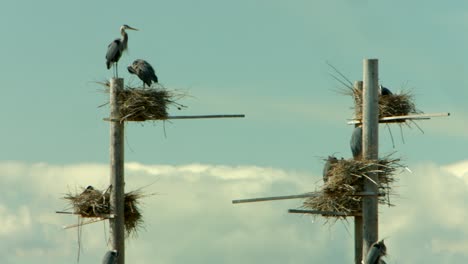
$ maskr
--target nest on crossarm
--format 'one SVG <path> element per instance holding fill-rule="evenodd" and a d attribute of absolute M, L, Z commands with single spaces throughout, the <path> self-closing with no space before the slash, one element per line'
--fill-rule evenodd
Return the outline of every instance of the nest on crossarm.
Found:
<path fill-rule="evenodd" d="M 76 194 L 69 193 L 63 198 L 69 202 L 73 210 L 73 213 L 78 215 L 83 218 L 102 218 L 106 219 L 111 217 L 110 202 L 110 193 L 105 190 L 103 191 L 88 187 L 80 193 L 74 193 Z M 146 196 L 141 189 L 138 189 L 124 194 L 124 222 L 126 234 L 127 237 L 132 234 L 136 234 L 139 228 L 143 225 L 143 221 L 141 211 L 139 207 L 140 199 Z"/>
<path fill-rule="evenodd" d="M 414 96 L 408 91 L 399 94 L 379 95 L 379 118 L 395 116 L 403 116 L 413 114 L 419 114 L 423 112 L 418 110 L 417 111 L 414 101 Z M 350 92 L 347 92 L 347 94 L 352 95 L 354 99 L 355 104 L 354 108 L 355 112 L 355 118 L 361 120 L 363 115 L 362 108 L 363 102 L 362 91 L 358 89 L 354 88 L 350 88 Z M 400 119 L 396 120 L 390 121 L 400 123 L 407 121 L 404 119 Z"/>
<path fill-rule="evenodd" d="M 184 95 L 161 88 L 148 88 L 144 89 L 138 88 L 128 88 L 121 90 L 118 94 L 119 109 L 122 122 L 123 121 L 135 121 L 158 120 L 165 120 L 168 118 L 168 114 L 167 110 L 170 105 L 174 105 L 179 109 L 186 107 L 176 102 L 176 101 Z"/>
<path fill-rule="evenodd" d="M 364 179 L 369 178 L 369 174 L 374 173 L 378 173 L 378 187 L 379 193 L 384 194 L 379 197 L 379 204 L 391 205 L 390 201 L 391 185 L 395 180 L 394 174 L 398 168 L 403 167 L 399 163 L 400 159 L 393 159 L 388 156 L 378 160 L 369 160 L 339 159 L 335 162 L 331 163 L 327 175 L 327 180 L 319 191 L 317 196 L 310 197 L 305 200 L 302 207 L 305 209 L 323 211 L 343 213 L 351 216 L 361 213 L 362 204 L 362 197 L 356 194 L 363 192 Z M 336 216 L 323 215 L 326 217 L 334 217 Z"/>
<path fill-rule="evenodd" d="M 155 121 L 168 119 L 168 109 L 170 106 L 174 106 L 179 110 L 186 107 L 186 106 L 176 102 L 187 95 L 187 94 L 183 92 L 173 90 L 169 90 L 160 85 L 156 87 L 150 87 L 150 88 L 126 86 L 125 88 L 118 92 L 118 98 L 120 121 L 144 121 L 151 120 Z M 110 93 L 110 86 L 109 82 L 97 82 L 106 87 L 105 92 Z M 101 105 L 102 107 L 108 103 Z"/>

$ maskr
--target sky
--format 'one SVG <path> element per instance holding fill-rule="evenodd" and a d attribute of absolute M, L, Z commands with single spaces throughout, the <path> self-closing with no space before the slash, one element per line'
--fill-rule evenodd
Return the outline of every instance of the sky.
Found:
<path fill-rule="evenodd" d="M 394 153 L 412 172 L 398 174 L 396 207 L 380 209 L 380 236 L 386 239 L 389 254 L 386 263 L 460 263 L 468 260 L 468 247 L 465 205 L 468 198 L 468 117 L 466 67 L 464 51 L 468 43 L 468 3 L 464 1 L 430 2 L 343 0 L 315 1 L 244 1 L 205 0 L 195 1 L 58 1 L 4 0 L 0 13 L 2 26 L 0 76 L 2 92 L 0 142 L 0 235 L 0 263 L 77 263 L 77 230 L 63 230 L 62 226 L 76 222 L 76 218 L 53 213 L 65 207 L 62 197 L 66 191 L 89 185 L 106 188 L 109 180 L 109 124 L 102 119 L 108 116 L 108 107 L 98 107 L 109 100 L 98 83 L 112 78 L 112 71 L 105 68 L 106 45 L 119 36 L 119 27 L 124 23 L 141 30 L 129 32 L 129 49 L 120 60 L 119 74 L 128 85 L 140 82 L 124 70 L 134 59 L 144 59 L 153 64 L 162 86 L 188 94 L 179 102 L 189 107 L 182 110 L 170 109 L 170 115 L 245 114 L 244 119 L 180 120 L 126 124 L 125 132 L 127 190 L 143 187 L 156 195 L 146 198 L 144 216 L 147 229 L 127 241 L 127 259 L 140 263 L 264 263 L 336 263 L 353 261 L 352 221 L 329 225 L 319 218 L 288 214 L 287 209 L 300 207 L 300 200 L 242 205 L 231 205 L 233 199 L 302 193 L 315 190 L 320 182 L 324 156 L 352 157 L 348 145 L 352 129 L 346 122 L 353 116 L 352 99 L 337 92 L 344 87 L 333 78 L 329 62 L 351 81 L 362 80 L 362 61 L 367 58 L 379 59 L 379 82 L 393 91 L 408 90 L 414 94 L 417 108 L 426 113 L 450 112 L 451 116 L 423 121 L 407 126 L 380 126 L 380 154 Z M 81 263 L 98 263 L 107 249 L 106 238 L 107 226 L 101 223 L 83 227 Z"/>

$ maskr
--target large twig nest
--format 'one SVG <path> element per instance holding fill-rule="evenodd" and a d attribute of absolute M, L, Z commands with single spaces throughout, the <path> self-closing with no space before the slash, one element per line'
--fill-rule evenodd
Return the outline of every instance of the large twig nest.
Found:
<path fill-rule="evenodd" d="M 418 114 L 423 112 L 417 110 L 414 101 L 414 96 L 408 91 L 397 94 L 379 95 L 379 118 L 395 116 L 402 116 L 412 114 Z M 361 120 L 362 118 L 362 108 L 363 102 L 362 91 L 358 89 L 354 88 L 350 88 L 351 92 L 349 94 L 353 96 L 355 104 L 355 118 Z M 393 120 L 390 122 L 405 122 L 404 118 L 397 120 Z"/>
<path fill-rule="evenodd" d="M 127 88 L 118 93 L 119 110 L 122 121 L 135 121 L 158 120 L 165 120 L 168 118 L 168 114 L 167 110 L 170 105 L 176 105 L 179 109 L 184 106 L 177 103 L 176 100 L 180 99 L 183 95 L 161 88 L 149 88 L 145 89 L 137 88 Z"/>
<path fill-rule="evenodd" d="M 107 191 L 103 191 L 95 189 L 90 186 L 79 193 L 74 193 L 76 194 L 69 193 L 64 197 L 70 204 L 73 209 L 73 213 L 85 218 L 109 218 L 111 213 L 110 208 L 110 193 Z M 127 237 L 128 236 L 133 233 L 137 234 L 138 228 L 142 226 L 143 222 L 141 211 L 139 208 L 139 200 L 147 195 L 143 194 L 141 189 L 137 189 L 137 190 L 129 192 L 124 195 L 124 223 Z"/>
<path fill-rule="evenodd" d="M 175 91 L 171 91 L 164 88 L 164 87 L 160 85 L 155 88 L 150 88 L 134 87 L 128 86 L 124 89 L 118 92 L 118 99 L 120 119 L 122 121 L 136 121 L 159 120 L 166 120 L 168 117 L 168 110 L 169 106 L 174 106 L 180 110 L 186 106 L 179 103 L 177 101 L 186 96 L 186 93 Z M 107 87 L 104 92 L 109 93 L 109 82 L 98 82 Z M 108 103 L 101 105 L 103 106 Z"/>
<path fill-rule="evenodd" d="M 353 215 L 361 212 L 361 206 L 362 196 L 355 195 L 363 191 L 364 178 L 369 178 L 369 174 L 374 172 L 378 173 L 378 191 L 384 195 L 379 197 L 379 203 L 391 206 L 389 197 L 391 190 L 391 184 L 395 181 L 394 174 L 397 168 L 402 167 L 399 163 L 400 159 L 392 159 L 388 156 L 377 161 L 373 160 L 368 161 L 364 160 L 344 159 L 339 159 L 335 162 L 329 164 L 330 167 L 327 174 L 327 180 L 318 192 L 319 196 L 310 197 L 305 200 L 303 204 L 304 208 L 312 210 L 327 211 L 343 213 Z"/>

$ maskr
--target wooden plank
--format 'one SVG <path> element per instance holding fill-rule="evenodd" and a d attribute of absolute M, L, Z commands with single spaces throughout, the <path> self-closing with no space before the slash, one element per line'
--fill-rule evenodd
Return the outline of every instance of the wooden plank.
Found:
<path fill-rule="evenodd" d="M 246 116 L 243 114 L 221 114 L 217 115 L 196 115 L 176 116 L 169 116 L 166 118 L 172 120 L 175 119 L 206 119 L 227 118 L 243 118 Z M 121 121 L 121 119 L 109 118 L 103 118 L 104 121 L 113 121 L 111 122 L 117 121 Z M 144 121 L 160 121 L 164 119 L 162 119 L 148 119 Z M 141 122 L 143 121 L 128 120 L 124 120 L 127 122 Z"/>
<path fill-rule="evenodd" d="M 379 123 L 386 123 L 386 121 L 403 120 L 427 120 L 431 118 L 432 117 L 443 117 L 450 116 L 450 113 L 446 112 L 442 113 L 436 113 L 420 114 L 406 115 L 402 116 L 398 116 L 384 117 L 379 119 Z M 354 119 L 347 122 L 347 124 L 362 124 L 361 120 Z"/>
<path fill-rule="evenodd" d="M 243 118 L 246 116 L 243 114 L 221 114 L 217 115 L 196 115 L 178 116 L 169 116 L 168 119 L 203 119 L 222 118 Z"/>
<path fill-rule="evenodd" d="M 342 217 L 355 216 L 360 214 L 352 214 L 341 212 L 328 211 L 312 210 L 293 209 L 289 209 L 288 212 L 288 213 L 307 214 L 318 214 L 326 216 L 336 216 Z"/>
<path fill-rule="evenodd" d="M 244 199 L 232 200 L 232 204 L 245 203 L 257 202 L 270 201 L 278 200 L 295 199 L 311 197 L 314 197 L 319 195 L 315 193 L 305 193 L 307 194 L 294 195 L 282 196 L 266 197 L 256 198 Z"/>

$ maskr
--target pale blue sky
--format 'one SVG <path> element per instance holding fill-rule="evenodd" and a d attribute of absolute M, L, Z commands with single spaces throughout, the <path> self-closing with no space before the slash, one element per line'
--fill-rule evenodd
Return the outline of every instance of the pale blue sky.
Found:
<path fill-rule="evenodd" d="M 129 52 L 121 58 L 121 75 L 128 81 L 133 79 L 122 69 L 136 58 L 144 58 L 154 65 L 162 83 L 167 87 L 187 90 L 192 97 L 181 101 L 190 108 L 172 114 L 245 113 L 248 118 L 240 120 L 176 121 L 166 126 L 168 138 L 164 139 L 161 124 L 130 125 L 127 130 L 127 142 L 134 152 L 128 152 L 127 159 L 153 163 L 208 162 L 212 163 L 249 164 L 309 169 L 315 157 L 337 152 L 349 157 L 348 142 L 350 129 L 343 121 L 351 116 L 351 100 L 334 92 L 340 85 L 329 76 L 328 60 L 352 80 L 362 79 L 362 59 L 368 57 L 380 59 L 380 80 L 394 90 L 404 87 L 414 90 L 418 107 L 425 112 L 453 112 L 454 118 L 421 123 L 426 135 L 405 128 L 407 144 L 402 146 L 397 138 L 398 149 L 413 159 L 453 161 L 465 154 L 459 141 L 467 142 L 464 131 L 453 131 L 459 136 L 450 138 L 432 130 L 435 124 L 449 128 L 467 118 L 464 48 L 468 42 L 463 33 L 468 29 L 468 18 L 463 1 L 444 3 L 436 1 L 414 4 L 403 1 L 351 1 L 214 1 L 128 2 L 110 1 L 106 2 L 17 1 L 4 4 L 1 11 L 2 33 L 2 90 L 6 94 L 2 109 L 3 128 L 0 135 L 3 150 L 0 159 L 7 160 L 45 161 L 54 163 L 107 161 L 108 126 L 101 119 L 107 111 L 95 108 L 107 100 L 93 81 L 103 81 L 112 75 L 104 66 L 104 56 L 108 42 L 119 36 L 119 25 L 126 23 L 142 30 L 130 33 Z M 437 147 L 438 153 L 424 149 L 429 141 Z M 325 112 L 331 117 L 327 122 Z"/>
<path fill-rule="evenodd" d="M 353 1 L 347 0 L 309 1 L 219 1 L 211 0 L 189 1 L 15 1 L 5 0 L 0 10 L 1 38 L 0 62 L 1 98 L 0 161 L 41 162 L 58 165 L 84 163 L 108 163 L 109 126 L 101 119 L 107 116 L 107 108 L 96 108 L 108 100 L 94 81 L 103 81 L 111 77 L 112 71 L 106 70 L 104 57 L 108 43 L 119 36 L 119 28 L 123 23 L 139 28 L 138 32 L 129 31 L 129 51 L 120 59 L 120 76 L 131 82 L 138 82 L 124 70 L 135 58 L 147 59 L 155 68 L 161 83 L 167 88 L 187 91 L 191 95 L 180 102 L 189 107 L 183 111 L 171 110 L 172 115 L 246 113 L 246 119 L 212 120 L 177 120 L 165 125 L 167 139 L 161 123 L 129 124 L 126 129 L 126 160 L 149 164 L 177 165 L 195 163 L 235 166 L 250 165 L 319 175 L 322 169 L 320 158 L 335 153 L 346 158 L 351 156 L 348 144 L 352 128 L 345 123 L 351 116 L 352 99 L 334 92 L 343 87 L 329 75 L 333 72 L 325 62 L 330 62 L 352 81 L 362 79 L 362 59 L 379 58 L 381 83 L 395 91 L 404 88 L 415 93 L 417 107 L 426 113 L 451 112 L 452 116 L 418 123 L 425 132 L 404 127 L 405 144 L 401 139 L 399 128 L 392 125 L 396 148 L 392 148 L 387 128 L 381 126 L 381 154 L 397 151 L 407 165 L 429 162 L 448 164 L 468 159 L 468 118 L 466 66 L 468 39 L 468 1 Z"/>

